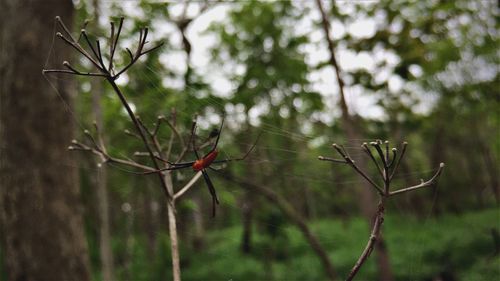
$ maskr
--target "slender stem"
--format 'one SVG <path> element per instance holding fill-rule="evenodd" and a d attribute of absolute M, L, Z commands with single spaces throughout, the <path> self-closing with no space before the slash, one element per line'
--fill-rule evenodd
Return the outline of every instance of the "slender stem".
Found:
<path fill-rule="evenodd" d="M 86 145 L 78 142 L 75 139 L 72 143 L 72 145 L 67 149 L 72 150 L 77 150 L 88 151 L 100 157 L 103 162 L 108 162 L 120 164 L 125 165 L 136 168 L 151 172 L 157 171 L 148 166 L 132 161 L 113 157 L 109 155 L 105 152 L 105 149 L 97 147 L 93 148 Z M 144 173 L 139 173 L 142 174 Z"/>
<path fill-rule="evenodd" d="M 337 163 L 348 164 L 348 162 L 346 160 L 331 158 L 330 157 L 318 156 L 318 160 L 325 161 L 335 162 Z"/>
<path fill-rule="evenodd" d="M 392 159 L 389 160 L 391 161 L 387 163 L 389 164 L 387 164 L 389 168 L 392 167 L 396 160 L 397 154 L 397 150 L 396 148 L 392 148 Z"/>
<path fill-rule="evenodd" d="M 109 70 L 112 71 L 113 69 L 113 58 L 118 42 L 122 28 L 124 19 L 124 17 L 121 17 L 120 20 L 117 33 L 116 32 L 116 36 L 114 40 L 114 43 L 112 43 L 112 50 L 110 54 L 110 63 Z"/>
<path fill-rule="evenodd" d="M 98 55 L 95 49 L 89 39 L 85 30 L 82 30 L 81 32 L 81 36 L 82 34 L 84 38 L 87 43 L 87 44 L 96 58 L 98 58 Z M 101 66 L 103 67 L 102 64 Z"/>
<path fill-rule="evenodd" d="M 389 196 L 397 195 L 400 194 L 418 189 L 431 186 L 435 183 L 442 172 L 444 168 L 444 163 L 440 163 L 440 166 L 438 170 L 434 176 L 430 179 L 429 180 L 417 185 L 405 188 L 389 193 Z"/>
<path fill-rule="evenodd" d="M 371 142 L 370 144 L 376 149 L 378 153 L 380 158 L 382 161 L 383 167 L 385 168 L 387 167 L 387 163 L 383 152 L 380 146 L 380 143 L 378 142 Z"/>
<path fill-rule="evenodd" d="M 108 81 L 116 93 L 119 97 L 122 103 L 134 124 L 143 142 L 146 149 L 150 155 L 150 157 L 156 170 L 160 170 L 159 166 L 152 150 L 136 117 L 129 105 L 125 97 L 119 88 L 116 84 L 112 77 L 107 77 Z M 161 173 L 158 173 L 159 178 L 164 190 L 167 199 L 172 196 L 167 189 L 167 185 L 164 178 Z"/>
<path fill-rule="evenodd" d="M 346 154 L 342 150 L 338 145 L 334 144 L 333 145 L 333 146 L 341 156 L 343 156 L 347 164 L 348 164 L 357 172 L 364 178 L 377 190 L 379 194 L 383 194 L 383 192 L 381 188 L 364 172 L 360 169 L 350 157 Z"/>
<path fill-rule="evenodd" d="M 173 281 L 180 281 L 181 279 L 180 263 L 179 252 L 179 248 L 178 241 L 176 224 L 175 207 L 175 203 L 169 199 L 169 201 L 167 205 L 168 215 L 169 233 L 171 248 L 172 267 L 173 273 Z"/>
<path fill-rule="evenodd" d="M 389 166 L 390 159 L 389 146 L 389 141 L 385 141 L 385 161 L 387 166 Z"/>
<path fill-rule="evenodd" d="M 47 70 L 43 70 L 43 73 L 58 73 L 69 74 L 85 76 L 90 76 L 103 77 L 107 77 L 108 75 L 100 73 L 79 72 L 76 72 L 72 70 L 59 70 L 49 69 Z"/>
<path fill-rule="evenodd" d="M 401 161 L 405 154 L 408 143 L 407 142 L 403 142 L 403 147 L 399 157 L 396 161 L 393 169 L 391 174 L 389 178 L 392 180 L 392 179 L 396 172 L 399 166 Z"/>
<path fill-rule="evenodd" d="M 363 143 L 362 146 L 362 147 L 364 150 L 369 156 L 372 160 L 376 166 L 381 176 L 383 176 L 383 171 L 379 164 L 372 153 L 367 143 Z"/>
<path fill-rule="evenodd" d="M 56 35 L 57 36 L 63 40 L 66 43 L 71 46 L 76 50 L 87 58 L 95 67 L 101 71 L 104 71 L 101 67 L 98 62 L 93 59 L 91 55 L 82 48 L 79 44 L 69 40 L 70 39 L 65 38 L 62 34 L 58 32 Z"/>
<path fill-rule="evenodd" d="M 99 62 L 100 63 L 102 68 L 105 69 L 105 67 L 101 51 L 101 48 L 99 40 L 96 40 L 96 47 L 98 55 L 97 57 Z"/>
<path fill-rule="evenodd" d="M 351 271 L 345 281 L 349 281 L 353 280 L 356 275 L 366 260 L 367 260 L 374 248 L 375 244 L 379 238 L 382 224 L 384 220 L 384 214 L 385 210 L 384 203 L 384 198 L 381 198 L 379 204 L 378 209 L 371 233 L 370 237 L 365 248 L 353 267 Z"/>
<path fill-rule="evenodd" d="M 75 41 L 75 40 L 71 33 L 64 23 L 60 17 L 61 16 L 56 16 L 55 19 L 56 21 L 61 27 L 70 38 L 74 43 Z"/>
<path fill-rule="evenodd" d="M 194 177 L 180 190 L 174 195 L 174 200 L 178 199 L 180 197 L 191 188 L 202 175 L 202 172 L 200 171 L 197 173 L 196 173 Z"/>

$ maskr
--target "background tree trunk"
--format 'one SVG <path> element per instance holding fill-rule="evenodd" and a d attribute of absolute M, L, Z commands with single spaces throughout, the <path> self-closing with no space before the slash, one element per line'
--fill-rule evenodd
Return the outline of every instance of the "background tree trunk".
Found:
<path fill-rule="evenodd" d="M 1 150 L 0 177 L 2 185 L 0 192 L 0 211 L 2 223 L 2 238 L 8 280 L 90 280 L 87 249 L 83 228 L 82 212 L 77 181 L 76 165 L 66 149 L 73 136 L 74 125 L 66 107 L 71 105 L 72 98 L 68 91 L 71 78 L 66 76 L 54 79 L 58 94 L 43 77 L 41 71 L 50 50 L 54 33 L 54 16 L 61 15 L 67 23 L 72 21 L 73 11 L 72 1 L 51 1 L 4 0 L 0 2 L 0 47 L 0 79 L 1 83 L 0 102 L 0 132 Z M 51 52 L 58 56 L 58 60 L 69 57 L 69 48 L 57 44 Z"/>
<path fill-rule="evenodd" d="M 323 30 L 330 55 L 329 60 L 330 65 L 334 68 L 335 73 L 340 95 L 339 104 L 342 114 L 341 113 L 342 128 L 348 140 L 356 143 L 362 139 L 361 131 L 350 112 L 347 104 L 344 86 L 345 86 L 341 71 L 336 59 L 335 46 L 330 34 L 330 24 L 322 5 L 321 0 L 316 0 L 317 5 L 321 15 Z M 372 227 L 374 222 L 373 217 L 376 211 L 375 199 L 375 195 L 371 186 L 367 181 L 358 186 L 359 199 L 358 204 L 362 214 Z M 375 248 L 380 279 L 386 281 L 390 281 L 394 279 L 392 273 L 389 260 L 389 256 L 382 233 L 380 233 L 377 244 Z M 353 157 L 360 169 L 364 171 L 368 171 L 367 167 L 366 160 Z M 332 1 L 333 9 L 335 9 L 335 2 Z"/>
<path fill-rule="evenodd" d="M 101 263 L 102 277 L 104 281 L 114 280 L 114 268 L 113 255 L 111 247 L 110 218 L 109 213 L 110 205 L 109 207 L 107 165 L 102 165 L 96 170 L 95 179 L 97 200 L 99 208 L 99 244 Z M 91 79 L 92 99 L 92 114 L 95 122 L 102 133 L 105 129 L 104 126 L 101 100 L 103 92 L 102 79 Z M 100 15 L 99 0 L 93 0 L 92 4 L 94 11 L 94 15 L 95 27 L 98 23 Z M 94 28 L 96 32 L 99 28 Z"/>

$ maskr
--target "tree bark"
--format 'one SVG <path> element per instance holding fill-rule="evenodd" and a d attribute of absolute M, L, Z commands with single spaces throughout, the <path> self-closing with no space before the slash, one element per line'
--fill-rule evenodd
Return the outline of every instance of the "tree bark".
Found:
<path fill-rule="evenodd" d="M 49 53 L 68 58 L 68 49 L 56 44 L 51 51 L 54 32 L 54 17 L 59 14 L 68 22 L 72 22 L 73 12 L 72 2 L 51 0 L 41 1 L 13 0 L 1 0 L 0 5 L 0 79 L 1 83 L 0 98 L 0 178 L 2 185 L 0 192 L 0 213 L 2 228 L 2 239 L 8 280 L 90 280 L 87 249 L 83 227 L 82 213 L 75 162 L 66 149 L 73 137 L 74 125 L 70 114 L 72 99 L 69 89 L 71 85 L 71 77 L 57 77 L 53 81 L 55 89 L 42 77 L 41 70 Z"/>
<path fill-rule="evenodd" d="M 485 162 L 486 169 L 490 179 L 490 186 L 495 197 L 496 205 L 500 204 L 500 181 L 497 166 L 497 161 L 495 161 L 494 153 L 492 151 L 489 146 L 483 144 L 481 146 L 481 150 L 484 162 Z"/>
<path fill-rule="evenodd" d="M 347 104 L 344 89 L 345 84 L 342 78 L 340 69 L 336 59 L 335 45 L 330 35 L 330 24 L 323 8 L 321 0 L 315 0 L 321 15 L 321 22 L 327 44 L 330 57 L 329 58 L 330 65 L 334 68 L 340 96 L 339 103 L 341 110 L 342 127 L 345 134 L 350 141 L 357 141 L 361 139 L 361 135 L 360 130 L 354 121 Z M 372 192 L 372 188 L 369 183 L 365 182 L 358 187 L 359 198 L 358 205 L 363 215 L 369 222 L 372 227 L 374 222 L 371 218 L 376 210 L 374 193 Z M 375 248 L 377 256 L 377 262 L 381 280 L 390 281 L 394 279 L 390 268 L 389 257 L 382 234 L 378 240 L 378 244 Z M 367 171 L 366 161 L 357 161 L 359 167 L 362 171 Z M 334 0 L 331 5 L 335 5 Z"/>
<path fill-rule="evenodd" d="M 102 277 L 104 281 L 114 280 L 114 267 L 113 256 L 111 246 L 111 239 L 108 192 L 107 183 L 107 165 L 103 165 L 97 169 L 95 176 L 95 181 L 97 192 L 97 200 L 99 208 L 99 234 L 100 244 L 99 244 L 101 263 Z M 102 79 L 91 79 L 92 99 L 92 110 L 95 123 L 102 133 L 104 130 L 104 124 L 102 114 L 101 98 L 103 90 L 102 83 Z M 94 10 L 94 17 L 97 25 L 100 16 L 99 11 L 99 0 L 93 0 L 92 2 Z"/>
<path fill-rule="evenodd" d="M 245 191 L 245 196 L 241 199 L 242 203 L 241 209 L 242 211 L 242 232 L 241 249 L 242 253 L 246 254 L 250 254 L 252 249 L 252 242 L 253 208 L 253 196 L 249 190 Z"/>

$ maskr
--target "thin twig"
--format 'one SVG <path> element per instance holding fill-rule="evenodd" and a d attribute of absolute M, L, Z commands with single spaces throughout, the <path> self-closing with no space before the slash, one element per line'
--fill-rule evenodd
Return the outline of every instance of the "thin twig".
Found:
<path fill-rule="evenodd" d="M 79 44 L 72 41 L 71 41 L 62 35 L 63 34 L 59 32 L 55 34 L 57 35 L 56 36 L 63 40 L 64 42 L 72 47 L 88 59 L 95 67 L 101 71 L 104 71 L 96 60 L 82 48 Z"/>
<path fill-rule="evenodd" d="M 355 164 L 354 160 L 347 155 L 337 144 L 333 144 L 333 146 L 341 156 L 343 156 L 347 163 L 348 164 L 364 178 L 377 190 L 379 194 L 383 193 L 382 189 L 364 172 Z"/>
<path fill-rule="evenodd" d="M 399 166 L 401 161 L 405 154 L 408 143 L 407 142 L 403 142 L 403 147 L 399 157 L 396 162 L 391 174 L 389 177 L 390 181 L 393 178 Z"/>
<path fill-rule="evenodd" d="M 131 167 L 138 168 L 145 171 L 153 171 L 155 170 L 151 167 L 137 163 L 138 162 L 113 157 L 104 152 L 103 149 L 99 148 L 93 147 L 88 146 L 82 143 L 80 143 L 73 139 L 72 143 L 73 144 L 67 148 L 70 150 L 76 150 L 89 151 L 96 155 L 100 157 L 102 162 L 113 162 L 119 164 L 126 165 Z M 130 172 L 135 174 L 137 174 L 134 172 Z"/>
<path fill-rule="evenodd" d="M 387 163 L 382 150 L 380 146 L 381 142 L 382 141 L 375 141 L 377 142 L 372 142 L 369 144 L 376 148 L 375 149 L 378 153 L 380 158 L 382 161 L 384 169 L 384 171 L 387 166 Z"/>
<path fill-rule="evenodd" d="M 202 171 L 198 171 L 188 183 L 176 193 L 175 193 L 173 197 L 175 201 L 177 199 L 180 197 L 191 188 L 202 175 Z"/>
<path fill-rule="evenodd" d="M 61 16 L 56 16 L 55 19 L 56 21 L 59 25 L 70 38 L 73 42 L 76 42 L 74 38 L 69 30 L 64 23 L 60 17 Z"/>
<path fill-rule="evenodd" d="M 362 147 L 364 150 L 369 156 L 372 160 L 376 166 L 381 176 L 383 176 L 383 172 L 384 173 L 382 169 L 372 153 L 366 142 L 362 144 Z"/>
<path fill-rule="evenodd" d="M 389 196 L 392 196 L 400 194 L 418 189 L 431 186 L 436 183 L 436 182 L 438 178 L 441 174 L 443 170 L 445 165 L 444 163 L 440 163 L 440 165 L 436 173 L 432 178 L 427 181 L 423 182 L 420 184 L 413 186 L 397 190 L 389 193 Z"/>
<path fill-rule="evenodd" d="M 68 74 L 84 76 L 88 76 L 103 77 L 107 77 L 107 75 L 106 74 L 98 73 L 80 72 L 75 72 L 71 70 L 62 70 L 50 69 L 46 69 L 48 70 L 43 70 L 42 73 L 57 73 Z"/>
<path fill-rule="evenodd" d="M 379 204 L 378 208 L 373 227 L 371 232 L 370 237 L 365 248 L 353 267 L 345 281 L 349 281 L 353 280 L 357 273 L 368 258 L 373 250 L 376 243 L 379 238 L 382 224 L 384 220 L 384 213 L 385 209 L 383 199 Z"/>

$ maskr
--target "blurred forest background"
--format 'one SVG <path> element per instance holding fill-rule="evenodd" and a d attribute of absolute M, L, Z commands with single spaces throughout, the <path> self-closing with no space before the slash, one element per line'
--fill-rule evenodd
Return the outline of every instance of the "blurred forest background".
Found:
<path fill-rule="evenodd" d="M 177 222 L 183 280 L 327 280 L 326 266 L 311 243 L 312 235 L 341 279 L 346 276 L 363 249 L 370 234 L 369 220 L 377 203 L 374 191 L 347 165 L 318 161 L 318 155 L 335 157 L 331 143 L 343 144 L 353 157 L 374 175 L 377 171 L 360 146 L 375 139 L 388 140 L 398 149 L 405 140 L 410 146 L 395 178 L 394 187 L 411 186 L 431 177 L 443 161 L 447 165 L 436 186 L 390 198 L 383 227 L 384 241 L 362 268 L 356 280 L 496 280 L 500 279 L 499 147 L 499 9 L 497 1 L 322 1 L 346 99 L 342 99 L 318 1 L 195 1 L 168 3 L 157 1 L 57 1 L 1 1 L 2 26 L 1 67 L 1 212 L 0 280 L 8 280 L 108 280 L 171 280 L 172 272 L 166 200 L 156 177 L 130 174 L 127 167 L 106 164 L 90 153 L 67 151 L 72 139 L 85 140 L 84 129 L 93 130 L 93 120 L 100 125 L 109 154 L 146 163 L 137 153 L 144 150 L 139 140 L 123 131 L 135 131 L 112 88 L 97 77 L 62 75 L 41 76 L 41 68 L 60 68 L 63 59 L 91 72 L 92 68 L 55 37 L 54 16 L 60 15 L 76 36 L 86 21 L 88 33 L 109 37 L 109 23 L 125 16 L 121 47 L 135 46 L 139 29 L 148 25 L 151 44 L 165 42 L 161 48 L 148 54 L 116 80 L 138 116 L 151 129 L 160 114 L 175 120 L 182 138 L 188 140 L 192 117 L 198 114 L 200 140 L 207 138 L 227 114 L 219 146 L 221 159 L 239 157 L 245 153 L 261 133 L 258 144 L 246 160 L 219 165 L 221 170 L 209 172 L 220 198 L 216 217 L 211 216 L 211 198 L 201 178 L 177 203 Z M 190 169 L 172 172 L 175 187 L 181 188 L 195 173 Z M 160 139 L 169 140 L 174 133 L 167 125 L 159 133 Z M 176 136 L 172 143 L 173 153 L 180 153 L 180 140 Z M 128 58 L 120 49 L 118 65 Z"/>

